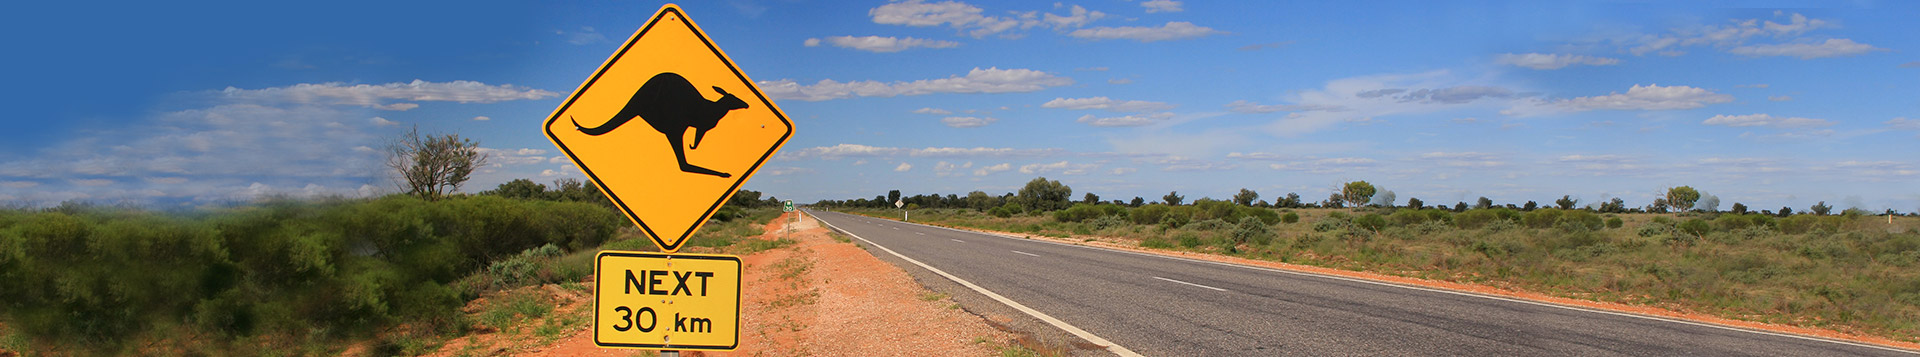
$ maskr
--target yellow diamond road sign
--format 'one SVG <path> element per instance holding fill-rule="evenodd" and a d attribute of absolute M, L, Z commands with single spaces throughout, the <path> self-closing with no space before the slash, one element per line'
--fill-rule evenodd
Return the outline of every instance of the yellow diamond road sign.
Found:
<path fill-rule="evenodd" d="M 666 349 L 733 350 L 738 346 L 742 262 L 738 257 L 721 255 L 672 254 L 620 251 L 602 251 L 596 256 L 595 273 L 594 340 L 598 346 Z"/>
<path fill-rule="evenodd" d="M 546 134 L 626 215 L 666 252 L 675 252 L 794 133 L 791 122 L 675 4 L 665 5 L 562 104 L 543 125 Z"/>

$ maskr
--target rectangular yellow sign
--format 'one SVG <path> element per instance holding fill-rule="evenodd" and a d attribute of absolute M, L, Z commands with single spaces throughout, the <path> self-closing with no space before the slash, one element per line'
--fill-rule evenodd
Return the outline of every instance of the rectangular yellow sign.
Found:
<path fill-rule="evenodd" d="M 602 251 L 596 256 L 594 337 L 597 346 L 673 350 L 732 350 L 738 347 L 742 263 L 738 256 L 722 255 L 679 254 L 627 251 Z"/>

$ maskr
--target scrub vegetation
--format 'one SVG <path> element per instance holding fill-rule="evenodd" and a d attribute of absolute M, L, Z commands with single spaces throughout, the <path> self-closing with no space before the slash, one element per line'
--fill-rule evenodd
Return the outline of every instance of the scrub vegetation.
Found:
<path fill-rule="evenodd" d="M 1144 203 L 1144 199 L 1101 201 L 1093 194 L 1078 202 L 1056 202 L 1057 210 L 1026 204 L 1028 191 L 1000 196 L 984 194 L 906 197 L 914 221 L 1049 237 L 1100 238 L 1148 248 L 1191 251 L 1517 289 L 1565 297 L 1692 311 L 1741 320 L 1815 327 L 1914 341 L 1920 328 L 1920 219 L 1847 210 L 1834 215 L 1824 202 L 1807 211 L 1751 212 L 1736 202 L 1736 212 L 1703 207 L 1698 189 L 1677 187 L 1656 206 L 1628 209 L 1618 199 L 1582 208 L 1569 196 L 1552 205 L 1497 205 L 1483 198 L 1476 204 L 1427 206 L 1412 198 L 1406 206 L 1392 206 L 1395 202 L 1336 194 L 1321 203 L 1303 203 L 1293 194 L 1269 204 L 1247 189 L 1230 201 L 1200 198 L 1189 204 Z M 896 220 L 899 209 L 858 205 L 861 200 L 819 202 L 815 205 Z M 1376 186 L 1346 183 L 1339 192 L 1372 194 Z M 1042 178 L 1028 188 L 1071 190 Z M 1176 191 L 1163 199 L 1183 200 Z"/>
<path fill-rule="evenodd" d="M 549 308 L 520 296 L 498 296 L 521 286 L 577 282 L 591 273 L 594 253 L 601 249 L 657 250 L 590 185 L 565 179 L 549 187 L 518 179 L 488 192 L 425 198 L 404 193 L 369 199 L 273 200 L 232 207 L 176 211 L 69 204 L 48 209 L 0 209 L 0 293 L 0 348 L 28 354 L 206 355 L 309 355 L 338 353 L 355 344 L 370 344 L 369 351 L 381 355 L 410 355 L 432 350 L 441 343 L 475 329 L 503 329 L 541 317 Z M 780 213 L 772 200 L 758 200 L 758 192 L 742 191 L 691 240 L 689 250 L 728 252 L 770 249 L 784 244 L 741 240 Z M 460 311 L 468 302 L 485 296 L 506 300 L 496 310 L 473 316 Z"/>

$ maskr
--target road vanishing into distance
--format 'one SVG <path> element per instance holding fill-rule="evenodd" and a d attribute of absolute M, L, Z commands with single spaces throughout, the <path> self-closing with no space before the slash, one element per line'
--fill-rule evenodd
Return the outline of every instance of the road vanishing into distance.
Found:
<path fill-rule="evenodd" d="M 810 209 L 806 212 L 870 245 L 873 255 L 895 255 L 928 269 L 976 289 L 986 290 L 1052 319 L 1080 337 L 1110 341 L 1116 353 L 1155 356 L 1296 355 L 1428 356 L 1435 355 L 1505 356 L 1615 355 L 1790 356 L 1914 356 L 1913 352 L 1884 347 L 1769 333 L 1350 279 L 1063 244 L 957 230 Z"/>

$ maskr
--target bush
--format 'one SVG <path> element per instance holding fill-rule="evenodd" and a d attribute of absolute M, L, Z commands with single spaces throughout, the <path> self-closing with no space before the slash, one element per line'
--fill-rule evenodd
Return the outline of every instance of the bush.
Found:
<path fill-rule="evenodd" d="M 990 215 L 1000 218 L 1008 218 L 1014 215 L 1021 214 L 1024 210 L 1019 204 L 1009 203 L 998 207 L 994 208 L 986 212 Z"/>
<path fill-rule="evenodd" d="M 1456 226 L 1462 229 L 1478 229 L 1483 227 L 1492 222 L 1506 219 L 1498 211 L 1504 210 L 1510 212 L 1510 210 L 1500 209 L 1473 209 L 1454 215 L 1453 218 Z"/>
<path fill-rule="evenodd" d="M 1386 220 L 1383 216 L 1377 214 L 1367 214 L 1353 219 L 1353 224 L 1368 231 L 1377 232 L 1388 224 Z"/>
<path fill-rule="evenodd" d="M 1617 217 L 1608 217 L 1605 222 L 1607 228 L 1612 229 L 1617 229 L 1623 227 L 1624 222 L 1621 218 Z"/>
<path fill-rule="evenodd" d="M 1694 218 L 1696 219 L 1690 219 L 1677 226 L 1680 231 L 1691 235 L 1695 237 L 1701 237 L 1712 232 L 1712 226 L 1704 219 Z"/>
<path fill-rule="evenodd" d="M 1556 225 L 1572 229 L 1585 230 L 1599 230 L 1605 227 L 1605 223 L 1601 217 L 1591 212 L 1582 210 L 1570 210 L 1562 213 Z"/>
<path fill-rule="evenodd" d="M 1055 221 L 1062 222 L 1080 222 L 1103 216 L 1103 211 L 1096 205 L 1081 203 L 1064 210 L 1054 211 L 1052 215 Z"/>
<path fill-rule="evenodd" d="M 1452 223 L 1453 219 L 1453 214 L 1444 210 L 1434 209 L 1401 209 L 1394 212 L 1388 217 L 1390 221 L 1396 225 L 1401 226 L 1415 226 L 1430 222 Z"/>
<path fill-rule="evenodd" d="M 1184 226 L 1187 230 L 1207 231 L 1215 231 L 1233 228 L 1233 224 L 1221 219 L 1211 219 L 1191 223 Z"/>
<path fill-rule="evenodd" d="M 1132 209 L 1128 211 L 1128 216 L 1133 223 L 1141 225 L 1148 225 L 1159 224 L 1169 212 L 1169 207 L 1165 205 L 1159 205 L 1148 205 Z"/>
<path fill-rule="evenodd" d="M 1087 223 L 1090 229 L 1097 231 L 1113 228 L 1127 227 L 1131 224 L 1127 219 L 1114 215 L 1108 215 L 1090 220 Z"/>
<path fill-rule="evenodd" d="M 1236 227 L 1232 234 L 1233 239 L 1236 244 L 1245 244 L 1250 242 L 1260 245 L 1266 245 L 1272 240 L 1272 232 L 1269 226 L 1261 220 L 1255 217 L 1243 217 Z"/>
<path fill-rule="evenodd" d="M 1544 208 L 1525 213 L 1521 218 L 1521 223 L 1525 226 L 1531 228 L 1548 228 L 1557 224 L 1561 218 L 1567 211 L 1556 208 Z"/>
<path fill-rule="evenodd" d="M 1300 220 L 1300 216 L 1294 212 L 1287 212 L 1281 216 L 1281 222 L 1289 224 L 1296 223 Z"/>
<path fill-rule="evenodd" d="M 1723 214 L 1712 221 L 1713 225 L 1724 231 L 1734 231 L 1743 230 L 1749 228 L 1774 229 L 1776 224 L 1773 218 L 1770 216 L 1755 214 Z"/>
<path fill-rule="evenodd" d="M 1281 219 L 1280 215 L 1276 211 L 1271 209 L 1255 207 L 1239 206 L 1237 208 L 1239 217 L 1251 217 L 1256 218 L 1265 224 L 1271 225 L 1279 223 Z"/>

